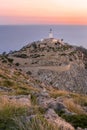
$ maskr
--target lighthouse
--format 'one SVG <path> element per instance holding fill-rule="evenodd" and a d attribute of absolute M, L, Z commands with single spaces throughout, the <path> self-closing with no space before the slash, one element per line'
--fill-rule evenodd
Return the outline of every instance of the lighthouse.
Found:
<path fill-rule="evenodd" d="M 51 27 L 49 33 L 49 38 L 53 38 L 53 33 Z"/>

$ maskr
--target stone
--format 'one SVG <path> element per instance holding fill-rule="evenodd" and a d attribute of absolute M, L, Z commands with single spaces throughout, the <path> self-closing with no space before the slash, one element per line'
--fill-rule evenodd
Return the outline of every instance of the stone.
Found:
<path fill-rule="evenodd" d="M 66 107 L 63 103 L 55 101 L 49 103 L 49 107 L 55 110 L 60 111 L 66 109 Z"/>
<path fill-rule="evenodd" d="M 15 96 L 10 96 L 4 95 L 6 96 L 2 96 L 2 99 L 7 101 L 8 102 L 17 106 L 26 106 L 30 107 L 31 106 L 30 95 L 26 96 L 25 95 Z"/>
<path fill-rule="evenodd" d="M 8 92 L 12 91 L 12 89 L 4 86 L 0 86 L 0 91 L 7 91 L 5 92 L 9 91 Z"/>
<path fill-rule="evenodd" d="M 57 115 L 53 109 L 48 109 L 44 116 L 45 116 L 46 119 L 51 123 L 58 126 L 59 129 L 64 130 L 74 130 L 74 127 L 72 126 L 64 120 Z"/>

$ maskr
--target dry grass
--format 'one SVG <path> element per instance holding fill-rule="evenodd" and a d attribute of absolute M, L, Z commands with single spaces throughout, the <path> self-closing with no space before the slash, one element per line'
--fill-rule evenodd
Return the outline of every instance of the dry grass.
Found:
<path fill-rule="evenodd" d="M 72 100 L 74 99 L 70 99 L 66 98 L 67 99 L 64 99 L 63 103 L 64 101 L 64 103 L 67 107 L 70 112 L 73 112 L 79 114 L 85 114 L 85 113 L 81 107 L 81 106 L 77 104 Z"/>
<path fill-rule="evenodd" d="M 15 121 L 17 125 L 19 130 L 59 130 L 58 127 L 50 123 L 41 115 L 36 115 L 35 117 L 30 120 L 26 120 L 26 123 L 25 120 L 22 118 L 15 118 Z"/>
<path fill-rule="evenodd" d="M 59 90 L 53 89 L 49 92 L 51 97 L 56 98 L 62 96 L 66 96 L 70 93 L 68 92 L 63 90 Z"/>
<path fill-rule="evenodd" d="M 80 105 L 83 106 L 87 106 L 87 96 L 85 95 L 73 94 L 72 93 L 72 97 L 75 103 Z"/>
<path fill-rule="evenodd" d="M 6 129 L 12 130 L 11 128 L 18 130 L 58 130 L 58 128 L 57 127 L 53 125 L 48 122 L 47 121 L 42 115 L 41 117 L 41 113 L 43 113 L 42 107 L 41 109 L 39 106 L 32 108 L 29 109 L 29 107 L 22 106 L 14 101 L 15 102 L 9 102 L 8 97 L 6 96 L 1 96 L 0 99 L 0 130 L 2 129 L 4 130 L 8 130 Z M 32 114 L 33 115 L 35 114 L 39 114 L 36 117 L 31 120 L 24 120 L 28 118 L 26 117 Z"/>
<path fill-rule="evenodd" d="M 28 104 L 27 102 L 22 102 L 22 100 L 20 99 L 14 99 L 14 98 L 10 100 L 8 96 L 0 96 L 0 110 L 2 110 L 6 107 L 11 107 L 9 108 L 13 107 L 18 108 L 22 108 L 20 107 L 26 108 L 31 106 L 31 104 L 30 100 L 26 99 L 28 100 Z"/>
<path fill-rule="evenodd" d="M 4 91 L 4 90 L 3 88 L 1 92 L 0 90 L 0 92 L 3 96 L 4 94 L 9 95 L 7 94 L 12 95 L 27 95 L 33 92 L 33 91 L 38 92 L 39 90 L 39 89 L 32 86 L 32 83 L 33 85 L 35 81 L 31 78 L 28 78 L 30 77 L 20 71 L 15 69 L 9 68 L 10 67 L 5 68 L 5 66 L 4 66 L 0 68 L 0 86 L 7 87 L 7 89 L 9 88 L 13 91 L 9 91 L 8 89 L 8 91 Z"/>
<path fill-rule="evenodd" d="M 79 114 L 85 114 L 84 110 L 82 108 L 83 106 L 87 106 L 87 96 L 85 95 L 86 96 L 82 95 L 73 93 L 65 91 L 52 89 L 50 91 L 49 89 L 50 96 L 54 98 L 61 97 L 62 98 L 64 103 L 67 107 L 69 111 Z"/>
<path fill-rule="evenodd" d="M 14 130 L 14 129 L 16 126 L 14 121 L 12 120 L 16 117 L 19 117 L 24 115 L 28 112 L 28 108 L 24 106 L 22 106 L 19 104 L 15 102 L 16 103 L 9 102 L 8 99 L 7 99 L 3 97 L 1 98 L 0 96 L 0 130 L 12 130 L 13 127 L 13 130 Z"/>

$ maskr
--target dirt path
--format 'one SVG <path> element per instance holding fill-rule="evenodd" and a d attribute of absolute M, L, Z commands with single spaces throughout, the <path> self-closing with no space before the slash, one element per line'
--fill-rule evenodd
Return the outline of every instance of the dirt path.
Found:
<path fill-rule="evenodd" d="M 38 66 L 30 67 L 26 67 L 22 68 L 23 70 L 27 72 L 27 71 L 31 71 L 34 72 L 32 71 L 37 72 L 40 70 L 46 70 L 57 71 L 55 72 L 59 71 L 58 72 L 68 71 L 70 68 L 70 63 L 69 65 L 63 66 L 40 66 L 36 67 Z"/>

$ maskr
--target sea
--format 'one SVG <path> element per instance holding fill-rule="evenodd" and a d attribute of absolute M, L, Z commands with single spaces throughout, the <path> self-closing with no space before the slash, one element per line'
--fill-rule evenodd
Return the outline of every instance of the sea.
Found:
<path fill-rule="evenodd" d="M 75 25 L 0 25 L 0 54 L 4 52 L 10 53 L 8 52 L 13 51 L 17 50 L 16 51 L 20 49 L 24 46 L 26 46 L 26 45 L 31 43 L 32 42 L 40 40 L 46 38 L 48 38 L 49 32 L 51 27 L 51 30 L 52 28 L 54 38 L 61 39 L 63 39 L 65 43 L 71 44 L 72 45 L 81 46 L 87 48 L 87 26 L 77 25 L 79 26 Z"/>

